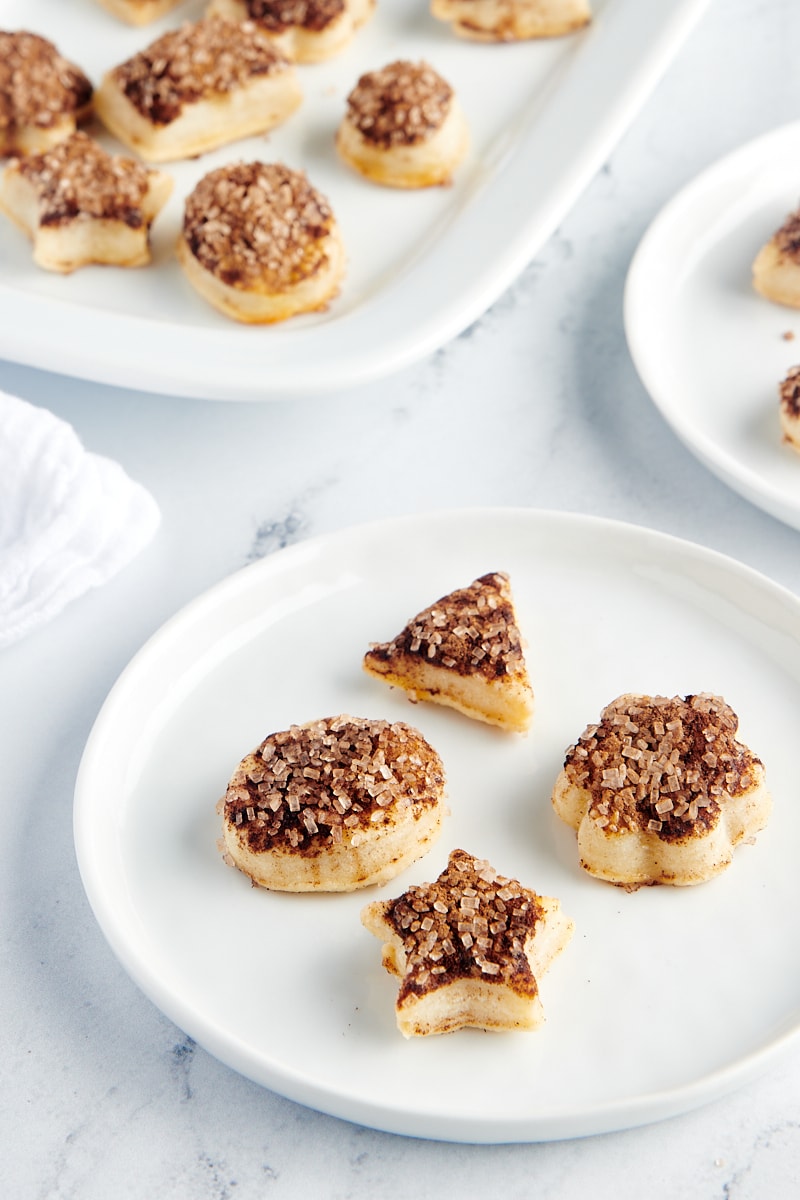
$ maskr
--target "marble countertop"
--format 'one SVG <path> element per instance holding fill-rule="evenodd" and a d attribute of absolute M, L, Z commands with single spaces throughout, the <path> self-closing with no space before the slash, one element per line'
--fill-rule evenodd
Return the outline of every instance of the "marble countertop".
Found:
<path fill-rule="evenodd" d="M 747 140 L 800 114 L 796 64 L 800 17 L 796 0 L 717 0 L 710 7 L 613 154 L 537 257 L 483 318 L 424 362 L 361 390 L 298 401 L 243 404 L 196 402 L 100 386 L 0 362 L 0 387 L 53 410 L 72 424 L 88 449 L 117 460 L 153 493 L 164 517 L 152 546 L 112 582 L 75 602 L 48 626 L 2 653 L 0 667 L 0 777 L 6 823 L 0 866 L 0 917 L 4 965 L 0 982 L 4 1071 L 0 1100 L 3 1194 L 24 1200 L 127 1200 L 134 1197 L 223 1200 L 238 1197 L 424 1198 L 442 1194 L 564 1197 L 682 1196 L 685 1200 L 746 1200 L 794 1195 L 800 1173 L 800 1057 L 791 1054 L 749 1085 L 695 1112 L 644 1128 L 550 1144 L 474 1146 L 418 1141 L 363 1128 L 305 1109 L 244 1079 L 205 1053 L 146 1000 L 119 965 L 95 922 L 81 886 L 72 843 L 72 794 L 80 756 L 98 710 L 120 671 L 151 633 L 186 602 L 233 571 L 286 545 L 371 518 L 465 506 L 532 506 L 612 517 L 684 537 L 729 554 L 800 593 L 799 534 L 746 502 L 707 472 L 674 436 L 646 395 L 627 352 L 620 308 L 626 272 L 639 239 L 662 204 L 709 162 Z M 491 420 L 492 454 L 482 435 Z"/>

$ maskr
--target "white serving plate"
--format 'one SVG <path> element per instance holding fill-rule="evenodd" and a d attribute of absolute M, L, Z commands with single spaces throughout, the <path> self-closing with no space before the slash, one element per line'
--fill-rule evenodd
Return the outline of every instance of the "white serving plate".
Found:
<path fill-rule="evenodd" d="M 113 689 L 88 740 L 75 791 L 75 840 L 83 882 L 100 927 L 133 979 L 166 1015 L 222 1062 L 277 1092 L 339 1117 L 402 1134 L 474 1142 L 541 1140 L 604 1132 L 659 1119 L 704 1103 L 749 1079 L 799 1039 L 800 949 L 794 923 L 800 903 L 800 808 L 796 803 L 796 714 L 800 708 L 800 600 L 744 566 L 700 547 L 636 527 L 576 515 L 520 510 L 477 510 L 416 516 L 357 528 L 290 547 L 229 578 L 176 615 L 138 654 Z M 585 876 L 578 865 L 574 833 L 554 817 L 549 797 L 566 748 L 609 700 L 625 691 L 685 694 L 703 690 L 721 692 L 741 716 L 741 735 L 765 761 L 775 809 L 769 826 L 714 882 L 691 889 L 650 888 L 630 894 Z M 412 721 L 441 753 L 446 768 L 451 812 L 441 839 L 425 858 L 383 888 L 337 896 L 287 896 L 256 889 L 220 861 L 215 805 L 239 759 L 270 731 L 339 712 Z M 406 1042 L 394 1026 L 395 981 L 380 966 L 380 945 L 359 923 L 362 904 L 437 876 L 454 846 L 489 859 L 499 871 L 561 901 L 577 932 L 540 985 L 547 1023 L 539 1033 L 482 1034 L 474 1031 Z M 422 606 L 490 569 L 510 571 L 538 705 L 530 736 L 507 735 L 432 705 L 411 706 L 402 694 L 365 675 L 359 664 L 369 641 L 388 639 Z"/>
<path fill-rule="evenodd" d="M 433 351 L 479 316 L 530 260 L 604 160 L 692 26 L 708 0 L 596 0 L 593 26 L 571 37 L 517 45 L 482 45 L 461 40 L 428 14 L 428 0 L 379 0 L 376 15 L 342 56 L 326 64 L 300 68 L 305 103 L 287 124 L 266 137 L 242 141 L 191 162 L 169 165 L 176 182 L 174 196 L 154 227 L 154 263 L 146 269 L 86 268 L 64 279 L 36 269 L 26 240 L 7 220 L 0 221 L 0 355 L 18 362 L 108 383 L 159 392 L 218 399 L 263 399 L 321 392 L 359 384 L 389 373 Z M 190 289 L 173 257 L 184 197 L 203 173 L 230 160 L 272 158 L 303 169 L 330 200 L 342 226 L 349 257 L 347 283 L 328 311 L 270 328 L 242 328 L 214 311 Z M 348 93 L 361 73 L 400 57 L 429 60 L 457 89 L 471 125 L 473 145 L 452 186 L 410 194 L 367 184 L 338 161 L 332 142 Z M 180 19 L 204 12 L 202 0 L 189 0 L 170 17 L 142 30 L 125 27 L 90 0 L 0 0 L 0 27 L 41 31 L 98 82 L 104 70 L 129 56 Z M 109 149 L 122 149 L 112 139 L 101 137 Z"/>
<path fill-rule="evenodd" d="M 800 363 L 800 312 L 768 302 L 752 289 L 751 270 L 756 253 L 800 202 L 800 122 L 792 123 L 750 142 L 705 170 L 666 206 L 648 229 L 632 261 L 626 286 L 625 322 L 629 348 L 643 383 L 667 422 L 699 460 L 734 490 L 765 511 L 796 528 L 800 528 L 800 456 L 781 441 L 777 387 L 790 366 Z"/>

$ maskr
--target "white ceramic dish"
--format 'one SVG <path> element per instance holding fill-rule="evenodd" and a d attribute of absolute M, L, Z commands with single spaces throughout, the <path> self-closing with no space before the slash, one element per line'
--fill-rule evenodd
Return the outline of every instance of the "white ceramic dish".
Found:
<path fill-rule="evenodd" d="M 789 367 L 800 362 L 800 312 L 767 302 L 751 288 L 751 266 L 757 252 L 800 202 L 800 123 L 793 123 L 754 140 L 711 166 L 686 187 L 663 209 L 644 237 L 631 264 L 625 295 L 625 322 L 630 351 L 644 385 L 666 420 L 691 451 L 725 483 L 762 509 L 795 528 L 800 528 L 800 456 L 781 441 L 777 388 Z"/>
<path fill-rule="evenodd" d="M 796 714 L 800 705 L 800 600 L 731 559 L 647 530 L 574 515 L 520 510 L 481 510 L 419 516 L 349 530 L 284 550 L 224 581 L 171 620 L 134 659 L 110 694 L 85 749 L 76 789 L 74 837 L 85 888 L 103 932 L 133 978 L 158 1007 L 211 1053 L 254 1080 L 307 1105 L 370 1126 L 423 1137 L 481 1142 L 561 1138 L 612 1130 L 665 1117 L 710 1100 L 751 1077 L 799 1037 L 800 955 L 794 924 L 800 901 L 796 854 L 800 831 L 796 791 Z M 610 699 L 625 690 L 678 693 L 715 689 L 739 711 L 742 735 L 764 760 L 776 807 L 769 827 L 718 880 L 696 889 L 652 888 L 629 894 L 590 879 L 578 867 L 574 834 L 553 815 L 548 797 L 566 748 Z M 215 805 L 236 763 L 271 730 L 342 711 L 412 721 L 444 757 L 451 810 L 442 838 L 428 856 L 384 888 L 345 896 L 283 896 L 256 889 L 219 859 Z M 537 1034 L 486 1035 L 471 1031 L 406 1043 L 394 1025 L 395 982 L 380 966 L 380 944 L 359 925 L 363 903 L 436 876 L 456 845 L 487 858 L 501 871 L 559 899 L 577 927 L 574 940 L 541 983 L 547 1023 Z M 537 698 L 535 723 L 529 738 L 506 735 L 429 704 L 416 707 L 360 670 L 368 641 L 390 637 L 425 603 L 493 568 L 510 571 Z"/>
<path fill-rule="evenodd" d="M 0 221 L 0 355 L 19 362 L 95 380 L 152 391 L 219 399 L 263 399 L 319 392 L 364 383 L 429 354 L 479 316 L 525 266 L 597 170 L 705 6 L 708 0 L 595 0 L 596 19 L 590 28 L 570 37 L 510 47 L 466 43 L 428 15 L 428 0 L 380 0 L 375 17 L 339 59 L 300 71 L 306 100 L 296 116 L 265 139 L 250 139 L 189 162 L 168 166 L 177 181 L 173 197 L 154 228 L 154 265 L 137 271 L 92 267 L 61 279 L 34 268 L 26 239 L 5 220 Z M 173 257 L 184 197 L 203 173 L 229 160 L 273 158 L 304 169 L 329 198 L 342 226 L 349 257 L 346 286 L 327 312 L 270 328 L 243 328 L 219 315 L 190 290 Z M 332 141 L 348 93 L 361 73 L 399 57 L 426 58 L 457 88 L 471 125 L 473 146 L 452 187 L 407 195 L 365 183 L 337 160 Z M 124 59 L 181 18 L 199 16 L 206 5 L 190 0 L 170 17 L 142 30 L 123 26 L 91 0 L 0 0 L 0 26 L 42 31 L 97 81 L 106 68 Z"/>

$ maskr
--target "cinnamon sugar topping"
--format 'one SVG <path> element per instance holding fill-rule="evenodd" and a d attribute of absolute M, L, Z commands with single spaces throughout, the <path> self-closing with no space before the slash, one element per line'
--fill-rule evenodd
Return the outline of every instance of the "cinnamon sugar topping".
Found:
<path fill-rule="evenodd" d="M 448 113 L 453 95 L 451 86 L 427 64 L 397 61 L 380 70 L 363 75 L 348 97 L 347 119 L 354 125 L 365 139 L 385 147 L 415 144 L 435 133 L 442 125 Z"/>
<path fill-rule="evenodd" d="M 413 886 L 387 906 L 386 919 L 403 942 L 407 964 L 398 995 L 398 1007 L 409 993 L 420 996 L 454 980 L 467 978 L 497 981 L 528 997 L 536 996 L 538 988 L 524 950 L 544 912 L 538 895 L 515 880 L 499 875 L 490 864 L 459 849 L 450 854 L 447 868 L 434 883 Z"/>
<path fill-rule="evenodd" d="M 718 696 L 700 694 L 681 698 L 622 696 L 604 708 L 599 724 L 588 726 L 577 743 L 567 751 L 565 767 L 571 783 L 591 793 L 590 817 L 609 834 L 646 830 L 669 842 L 705 834 L 717 824 L 726 797 L 741 794 L 754 785 L 760 761 L 735 738 L 739 720 L 728 704 Z"/>
<path fill-rule="evenodd" d="M 305 175 L 279 164 L 235 163 L 208 173 L 198 184 L 185 203 L 184 234 L 188 246 L 201 264 L 228 285 L 245 287 L 253 283 L 275 292 L 290 288 L 323 268 L 328 262 L 327 240 L 334 227 L 334 217 L 326 200 L 311 186 Z"/>
<path fill-rule="evenodd" d="M 165 34 L 114 70 L 114 78 L 132 104 L 154 124 L 167 125 L 178 116 L 184 106 L 208 97 L 227 93 L 245 85 L 253 78 L 285 70 L 289 65 L 288 61 L 264 32 L 252 21 L 236 23 L 214 15 L 194 24 L 187 24 Z"/>
<path fill-rule="evenodd" d="M 345 0 L 244 0 L 248 17 L 273 34 L 278 34 L 292 28 L 301 28 L 310 32 L 320 32 L 342 15 L 345 10 Z"/>
<path fill-rule="evenodd" d="M 39 224 L 45 226 L 85 218 L 117 219 L 134 229 L 144 226 L 143 201 L 149 190 L 150 172 L 138 162 L 124 156 L 112 156 L 83 132 L 77 132 L 42 155 L 29 156 L 18 161 L 19 173 L 30 182 L 36 191 L 39 204 Z"/>
<path fill-rule="evenodd" d="M 371 655 L 390 663 L 393 657 L 410 654 L 425 658 L 433 665 L 440 666 L 464 675 L 479 673 L 489 680 L 524 672 L 522 644 L 513 609 L 508 575 L 501 573 L 488 573 L 465 588 L 454 591 L 417 615 L 392 642 L 371 646 Z"/>
<path fill-rule="evenodd" d="M 0 150 L 14 127 L 27 126 L 48 127 L 64 115 L 80 113 L 90 103 L 93 86 L 82 71 L 63 57 L 53 43 L 36 34 L 24 31 L 12 32 L 0 31 Z"/>
<path fill-rule="evenodd" d="M 775 233 L 774 238 L 778 250 L 783 254 L 791 258 L 800 258 L 800 208 L 789 215 L 781 228 Z"/>
<path fill-rule="evenodd" d="M 276 843 L 303 853 L 317 853 L 343 841 L 358 845 L 366 829 L 391 822 L 399 810 L 418 809 L 440 802 L 445 779 L 439 756 L 416 730 L 406 724 L 339 716 L 272 734 L 243 762 L 230 781 L 224 800 L 225 821 L 245 828 L 249 845 L 253 851 L 264 851 Z"/>
<path fill-rule="evenodd" d="M 790 368 L 785 378 L 779 386 L 780 405 L 785 415 L 796 420 L 800 415 L 800 365 Z"/>

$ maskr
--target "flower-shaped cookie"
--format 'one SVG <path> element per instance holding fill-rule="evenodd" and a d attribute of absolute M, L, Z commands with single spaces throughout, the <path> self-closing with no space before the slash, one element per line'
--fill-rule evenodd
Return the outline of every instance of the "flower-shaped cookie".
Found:
<path fill-rule="evenodd" d="M 766 826 L 771 807 L 763 763 L 737 739 L 738 717 L 724 700 L 708 693 L 685 697 L 623 695 L 604 708 L 599 723 L 588 726 L 577 743 L 569 749 L 551 798 L 557 814 L 577 831 L 581 865 L 594 876 L 632 889 L 647 884 L 691 885 L 710 879 L 730 865 L 734 847 Z"/>

